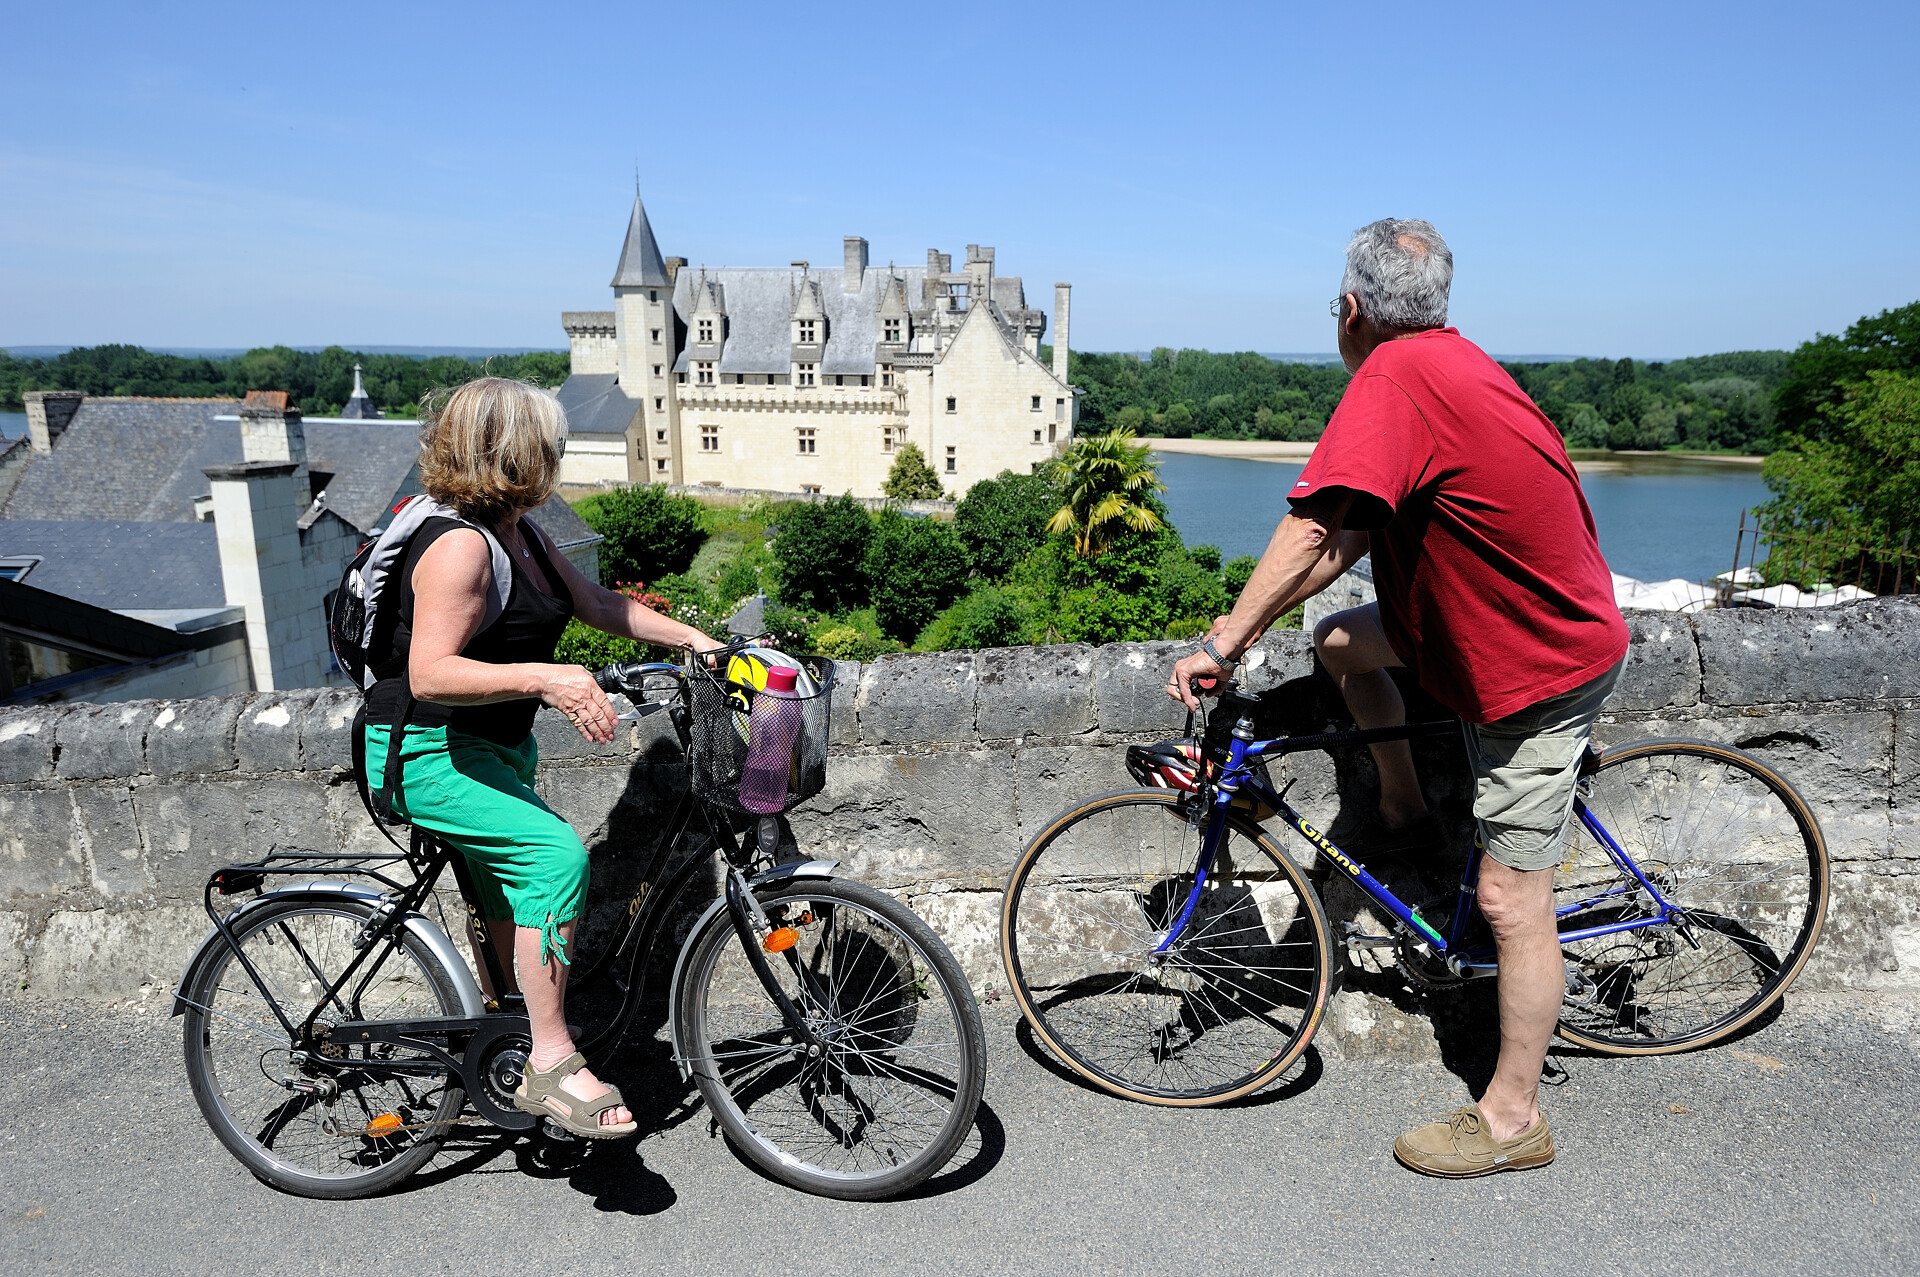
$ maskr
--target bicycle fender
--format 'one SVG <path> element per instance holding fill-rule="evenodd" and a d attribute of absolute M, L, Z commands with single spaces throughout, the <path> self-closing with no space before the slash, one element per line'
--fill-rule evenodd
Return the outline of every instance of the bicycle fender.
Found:
<path fill-rule="evenodd" d="M 485 997 L 466 962 L 452 940 L 427 917 L 416 912 L 407 915 L 401 924 L 425 944 L 454 978 L 463 1016 L 477 1017 L 486 1014 Z M 344 898 L 357 905 L 375 906 L 383 899 L 380 893 L 361 884 L 342 882 L 310 882 L 268 892 L 244 903 L 226 918 L 230 927 L 246 914 L 270 903 L 304 898 L 334 903 Z M 191 984 L 199 969 L 224 941 L 218 929 L 211 930 L 196 949 L 176 987 L 171 1016 L 178 1017 L 189 1008 L 182 991 Z"/>
<path fill-rule="evenodd" d="M 686 1053 L 682 1039 L 682 1028 L 677 1016 L 686 962 L 694 938 L 702 934 L 707 925 L 726 908 L 725 895 L 711 903 L 688 932 L 688 941 L 677 954 L 670 989 L 668 1005 L 671 1013 L 671 1038 L 673 1059 L 683 1083 L 691 1081 L 691 1070 L 685 1062 Z M 805 860 L 783 863 L 756 875 L 748 881 L 752 888 L 793 878 L 832 878 L 838 860 Z"/>

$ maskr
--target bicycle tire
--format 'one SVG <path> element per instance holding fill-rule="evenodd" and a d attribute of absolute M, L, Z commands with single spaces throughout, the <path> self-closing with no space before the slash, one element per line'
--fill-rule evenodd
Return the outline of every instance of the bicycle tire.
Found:
<path fill-rule="evenodd" d="M 343 1200 L 368 1196 L 397 1185 L 434 1157 L 466 1099 L 456 1073 L 423 1078 L 380 1077 L 351 1069 L 360 1047 L 343 1046 L 329 1063 L 298 1070 L 289 1060 L 290 1040 L 229 948 L 222 948 L 201 966 L 186 989 L 183 1036 L 186 1071 L 195 1101 L 217 1138 L 256 1177 L 284 1191 L 309 1198 Z M 235 940 L 297 1025 L 314 1005 L 290 994 L 302 985 L 318 994 L 315 970 L 331 980 L 357 952 L 352 943 L 372 913 L 365 907 L 308 898 L 263 905 L 242 915 L 235 926 Z M 410 933 L 403 933 L 399 945 L 382 960 L 375 980 L 355 996 L 358 978 L 342 990 L 344 1019 L 398 1018 L 461 1013 L 456 982 L 426 945 Z M 276 1071 L 311 1081 L 330 1076 L 339 1088 L 331 1100 L 288 1089 L 273 1077 Z M 374 1133 L 395 1117 L 399 1127 L 391 1133 Z M 391 1059 L 395 1048 L 375 1047 Z"/>
<path fill-rule="evenodd" d="M 813 1194 L 850 1200 L 877 1200 L 898 1195 L 921 1184 L 950 1162 L 972 1128 L 985 1081 L 985 1036 L 971 987 L 956 960 L 921 918 L 890 896 L 845 879 L 790 879 L 757 888 L 757 897 L 770 916 L 795 927 L 800 937 L 790 952 L 814 974 L 825 1001 L 806 992 L 782 953 L 766 955 L 778 981 L 828 1045 L 815 1059 L 799 1047 L 751 970 L 726 910 L 719 911 L 687 944 L 688 964 L 676 1011 L 692 1077 L 733 1146 L 775 1179 Z M 911 1147 L 881 1116 L 890 1112 L 930 1133 Z M 861 999 L 848 1008 L 843 990 Z"/>
<path fill-rule="evenodd" d="M 1338 965 L 1325 910 L 1304 873 L 1255 822 L 1231 812 L 1222 851 L 1182 943 L 1157 965 L 1147 957 L 1190 891 L 1201 835 L 1180 795 L 1142 788 L 1101 795 L 1057 815 L 1021 852 L 1009 879 L 1001 911 L 1002 957 L 1010 989 L 1029 1025 L 1052 1053 L 1080 1076 L 1111 1093 L 1144 1103 L 1181 1107 L 1213 1106 L 1254 1092 L 1276 1080 L 1303 1055 L 1327 1010 Z M 1232 837 L 1250 844 L 1272 869 L 1238 864 Z M 1118 845 L 1128 838 L 1138 853 L 1130 862 Z M 1203 1056 L 1201 1043 L 1223 1054 L 1214 1061 Z M 1139 1076 L 1141 1062 L 1164 1081 Z"/>
<path fill-rule="evenodd" d="M 1582 785 L 1581 801 L 1661 894 L 1685 913 L 1685 924 L 1648 927 L 1562 944 L 1568 966 L 1568 990 L 1557 1032 L 1566 1041 L 1609 1055 L 1658 1055 L 1709 1046 L 1743 1029 L 1777 1002 L 1812 954 L 1829 904 L 1831 873 L 1826 846 L 1813 813 L 1792 785 L 1766 764 L 1736 748 L 1705 740 L 1662 737 L 1607 750 L 1598 771 Z M 1567 852 L 1555 873 L 1556 909 L 1585 906 L 1561 918 L 1561 932 L 1648 916 L 1656 910 L 1650 894 L 1615 862 L 1576 816 Z"/>

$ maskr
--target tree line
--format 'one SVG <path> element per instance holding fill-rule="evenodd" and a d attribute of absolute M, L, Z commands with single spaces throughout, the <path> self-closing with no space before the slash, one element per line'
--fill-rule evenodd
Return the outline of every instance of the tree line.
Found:
<path fill-rule="evenodd" d="M 422 396 L 431 388 L 458 385 L 485 375 L 512 377 L 552 388 L 567 378 L 571 358 L 566 352 L 535 352 L 470 359 L 454 356 L 421 357 L 356 352 L 334 345 L 319 351 L 300 351 L 285 346 L 259 347 L 228 358 L 159 354 L 134 345 L 117 344 L 73 349 L 51 358 L 16 358 L 0 350 L 0 410 L 21 411 L 25 392 L 32 390 L 76 390 L 95 395 L 241 399 L 248 390 L 285 390 L 309 417 L 337 415 L 352 393 L 354 365 L 363 365 L 363 388 L 387 416 L 413 417 Z"/>

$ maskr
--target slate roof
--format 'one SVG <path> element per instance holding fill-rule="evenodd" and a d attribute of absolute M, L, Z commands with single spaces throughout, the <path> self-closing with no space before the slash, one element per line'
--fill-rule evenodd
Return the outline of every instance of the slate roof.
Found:
<path fill-rule="evenodd" d="M 641 200 L 636 193 L 629 226 L 620 259 L 611 287 L 641 286 L 668 287 L 670 283 L 662 257 Z"/>
<path fill-rule="evenodd" d="M 215 524 L 186 522 L 52 521 L 0 519 L 0 556 L 37 555 L 44 559 L 29 572 L 22 583 L 50 593 L 111 609 L 151 610 L 224 607 L 226 601 L 220 570 Z"/>
<path fill-rule="evenodd" d="M 628 396 L 618 387 L 618 374 L 571 374 L 558 390 L 557 398 L 567 415 L 569 433 L 584 435 L 624 435 L 640 405 L 638 400 Z"/>
<path fill-rule="evenodd" d="M 557 547 L 563 551 L 585 544 L 602 540 L 601 535 L 593 531 L 567 502 L 555 495 L 543 505 L 530 512 L 528 516 L 550 537 Z"/>
<path fill-rule="evenodd" d="M 718 373 L 785 374 L 791 370 L 791 306 L 801 277 L 791 268 L 707 268 L 705 278 L 721 287 L 727 308 L 727 337 L 717 369 Z M 875 347 L 880 337 L 878 311 L 889 268 L 868 267 L 857 292 L 844 292 L 840 269 L 809 271 L 827 315 L 827 342 L 818 372 L 825 375 L 875 373 Z M 675 289 L 673 306 L 683 322 L 691 323 L 700 272 L 681 269 Z M 921 294 L 925 267 L 894 267 L 892 273 L 903 279 L 910 306 Z M 690 357 L 683 349 L 675 364 L 676 371 L 687 371 Z"/>
<path fill-rule="evenodd" d="M 6 520 L 193 522 L 193 501 L 211 490 L 204 467 L 242 460 L 237 400 L 144 400 L 88 398 L 48 455 L 34 455 L 0 514 Z M 417 490 L 417 428 L 413 422 L 381 420 L 358 422 L 316 420 L 303 423 L 310 471 L 327 475 L 328 508 L 364 533 L 399 497 Z"/>

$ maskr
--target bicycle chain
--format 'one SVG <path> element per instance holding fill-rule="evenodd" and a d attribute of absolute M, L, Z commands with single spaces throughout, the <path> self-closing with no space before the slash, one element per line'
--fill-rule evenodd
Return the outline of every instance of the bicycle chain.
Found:
<path fill-rule="evenodd" d="M 347 1139 L 371 1138 L 378 1139 L 403 1132 L 421 1131 L 441 1127 L 460 1125 L 493 1125 L 483 1118 L 476 1116 L 461 1116 L 455 1118 L 428 1122 L 403 1124 L 391 1128 L 376 1135 L 364 1128 L 352 1131 L 326 1131 L 336 1138 Z"/>

